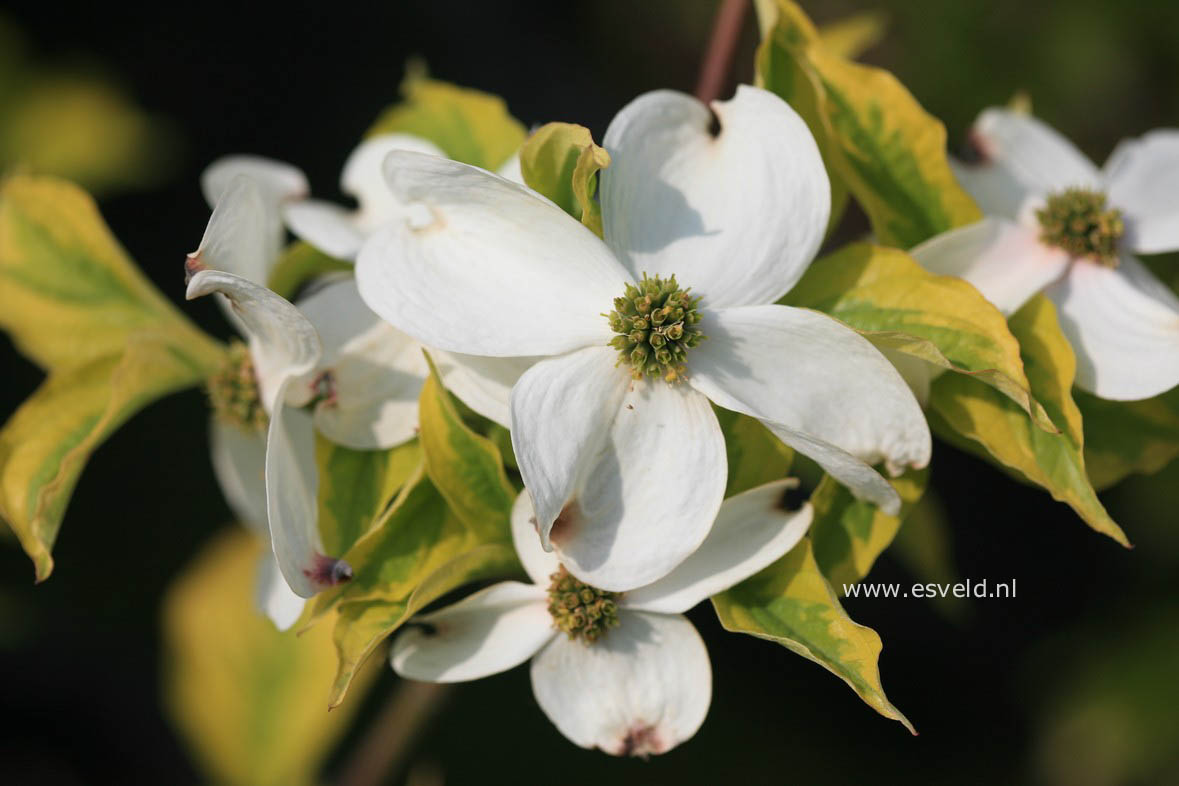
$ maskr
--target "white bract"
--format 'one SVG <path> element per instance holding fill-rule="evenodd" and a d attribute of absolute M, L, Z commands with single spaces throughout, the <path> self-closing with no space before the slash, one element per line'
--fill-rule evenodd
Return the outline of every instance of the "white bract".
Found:
<path fill-rule="evenodd" d="M 282 576 L 297 596 L 305 597 L 348 577 L 348 566 L 324 555 L 317 524 L 314 429 L 335 442 L 358 449 L 390 448 L 414 437 L 417 426 L 417 398 L 427 371 L 420 345 L 377 318 L 361 301 L 352 278 L 332 280 L 294 306 L 262 285 L 283 237 L 280 223 L 276 243 L 271 235 L 278 206 L 275 190 L 263 184 L 263 174 L 256 163 L 252 171 L 235 174 L 223 187 L 199 250 L 188 258 L 188 298 L 219 292 L 230 302 L 234 321 L 248 342 L 250 351 L 212 383 L 216 402 L 218 386 L 229 386 L 213 424 L 213 456 L 218 478 L 236 513 L 248 523 L 261 523 L 268 531 L 279 570 L 264 569 L 266 577 Z M 267 609 L 280 627 L 291 624 L 298 615 L 297 603 L 283 601 L 281 589 L 266 584 Z"/>
<path fill-rule="evenodd" d="M 392 133 L 375 136 L 361 143 L 348 158 L 341 174 L 340 189 L 357 200 L 358 209 L 350 210 L 332 203 L 316 200 L 303 200 L 286 204 L 282 211 L 287 225 L 295 235 L 326 253 L 343 260 L 354 260 L 366 238 L 398 213 L 397 203 L 385 182 L 381 167 L 386 154 L 395 150 L 412 151 L 445 158 L 444 152 L 430 141 L 409 134 Z M 502 176 L 523 184 L 518 157 L 514 155 L 499 171 Z"/>
<path fill-rule="evenodd" d="M 511 392 L 512 441 L 524 481 L 535 503 L 540 540 L 579 579 L 606 590 L 621 591 L 655 582 L 691 555 L 706 537 L 722 500 L 726 476 L 725 443 L 710 402 L 758 418 L 786 443 L 812 458 L 857 494 L 895 512 L 900 502 L 894 490 L 870 465 L 882 461 L 892 472 L 928 463 L 931 437 L 919 407 L 895 369 L 860 335 L 822 313 L 772 304 L 795 284 L 819 248 L 829 214 L 829 186 L 815 142 L 800 117 L 780 99 L 761 89 L 742 87 L 732 101 L 713 104 L 722 130 L 713 137 L 709 108 L 688 96 L 663 90 L 639 97 L 614 118 L 603 142 L 613 162 L 601 175 L 600 196 L 605 242 L 546 199 L 489 172 L 431 156 L 394 151 L 385 158 L 385 176 L 403 212 L 366 242 L 357 260 L 357 278 L 362 298 L 384 319 L 429 345 L 455 352 L 494 357 L 547 356 L 524 373 Z"/>
<path fill-rule="evenodd" d="M 694 554 L 661 580 L 624 594 L 610 593 L 582 584 L 565 572 L 555 554 L 541 550 L 535 534 L 531 502 L 527 491 L 521 493 L 512 512 L 512 529 L 517 553 L 533 584 L 499 582 L 443 610 L 422 616 L 394 642 L 390 661 L 399 675 L 417 680 L 437 682 L 470 681 L 505 671 L 530 659 L 533 690 L 539 705 L 562 734 L 581 747 L 597 748 L 614 755 L 644 755 L 664 753 L 692 736 L 704 721 L 711 699 L 711 671 L 707 651 L 696 629 L 682 614 L 700 602 L 736 584 L 777 560 L 797 544 L 809 527 L 814 513 L 809 504 L 790 511 L 784 500 L 795 481 L 787 478 L 726 499 L 708 536 Z"/>
<path fill-rule="evenodd" d="M 1056 304 L 1062 330 L 1077 357 L 1076 385 L 1106 399 L 1133 400 L 1155 396 L 1179 384 L 1179 299 L 1135 258 L 1134 253 L 1156 253 L 1179 248 L 1179 131 L 1161 130 L 1119 144 L 1101 171 L 1057 131 L 1029 115 L 993 107 L 982 112 L 970 135 L 981 160 L 977 165 L 955 165 L 956 174 L 987 216 L 983 221 L 941 235 L 913 249 L 913 256 L 930 271 L 966 278 L 1007 315 L 1041 291 Z"/>

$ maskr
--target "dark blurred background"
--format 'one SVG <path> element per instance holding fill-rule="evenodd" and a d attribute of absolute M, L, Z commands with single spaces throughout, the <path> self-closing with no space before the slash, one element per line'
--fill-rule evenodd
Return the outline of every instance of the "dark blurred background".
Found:
<path fill-rule="evenodd" d="M 1131 552 L 1088 530 L 1068 508 L 943 444 L 936 445 L 932 486 L 944 510 L 956 576 L 990 583 L 1018 579 L 1017 598 L 968 601 L 948 610 L 919 599 L 849 599 L 852 619 L 876 629 L 885 643 L 880 665 L 887 694 L 921 732 L 917 738 L 867 708 L 843 683 L 817 666 L 767 642 L 723 633 L 707 605 L 690 614 L 710 646 L 715 680 L 711 715 L 696 737 L 668 755 L 645 762 L 617 760 L 573 747 L 546 721 L 532 698 L 526 669 L 460 687 L 411 759 L 451 783 L 854 783 L 1179 784 L 1179 546 L 1177 472 L 1127 481 L 1102 497 L 1137 546 Z M 22 31 L 32 61 L 103 69 L 145 110 L 168 120 L 172 150 L 151 186 L 102 198 L 103 215 L 131 254 L 172 300 L 182 302 L 181 260 L 201 237 L 208 213 L 196 183 L 203 165 L 225 152 L 259 152 L 303 166 L 318 196 L 337 198 L 339 166 L 378 111 L 395 100 L 407 58 L 421 55 L 435 77 L 499 94 L 526 125 L 565 119 L 589 126 L 599 140 L 614 112 L 643 90 L 668 87 L 691 92 L 716 5 L 712 0 L 329 3 L 265 13 L 261 5 L 150 4 L 123 11 L 112 4 L 76 5 L 8 1 L 3 12 Z M 55 549 L 56 573 L 34 588 L 31 563 L 10 539 L 0 539 L 1 782 L 27 784 L 188 784 L 204 780 L 159 706 L 159 604 L 167 585 L 230 517 L 208 466 L 205 401 L 198 390 L 150 406 L 96 453 L 77 488 Z M 886 14 L 888 34 L 861 59 L 893 70 L 930 112 L 946 120 L 953 148 L 978 110 L 1026 90 L 1035 110 L 1101 163 L 1120 137 L 1179 123 L 1179 4 L 1172 1 L 1031 3 L 1021 0 L 806 2 L 819 23 L 867 10 Z M 41 373 L 0 338 L 0 417 L 7 417 L 40 381 Z M 879 581 L 915 581 L 903 562 L 886 553 L 870 577 Z M 756 28 L 750 13 L 734 77 L 750 81 Z M 215 335 L 229 332 L 210 302 L 182 306 Z M 386 672 L 362 709 L 360 724 L 378 708 L 396 680 Z M 330 774 L 356 738 L 354 731 L 329 764 Z"/>

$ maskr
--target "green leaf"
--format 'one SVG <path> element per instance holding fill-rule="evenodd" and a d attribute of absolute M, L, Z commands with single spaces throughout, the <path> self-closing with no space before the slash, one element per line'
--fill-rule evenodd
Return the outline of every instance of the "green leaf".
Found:
<path fill-rule="evenodd" d="M 794 1 L 778 0 L 774 25 L 759 47 L 756 64 L 759 83 L 786 100 L 804 118 L 815 137 L 828 170 L 843 182 L 868 215 L 873 230 L 883 244 L 908 248 L 948 229 L 978 221 L 982 215 L 954 178 L 946 159 L 946 136 L 943 124 L 925 111 L 898 80 L 885 70 L 852 62 L 828 50 L 812 22 Z"/>
<path fill-rule="evenodd" d="M 327 554 L 342 554 L 367 533 L 392 502 L 397 492 L 416 472 L 421 462 L 421 449 L 416 439 L 388 450 L 356 450 L 336 444 L 316 433 L 316 459 L 319 479 L 318 498 L 318 526 Z"/>
<path fill-rule="evenodd" d="M 18 176 L 7 179 L 0 188 L 0 303 L 0 325 L 10 333 L 18 348 L 49 371 L 49 377 L 0 430 L 0 515 L 17 535 L 35 565 L 38 582 L 48 577 L 54 568 L 51 553 L 70 496 L 87 459 L 103 440 L 136 412 L 162 396 L 202 382 L 219 368 L 225 351 L 188 322 L 142 276 L 110 234 L 91 199 L 77 187 L 55 179 Z"/>
<path fill-rule="evenodd" d="M 993 461 L 1017 476 L 1046 489 L 1054 498 L 1069 505 L 1089 526 L 1128 547 L 1127 537 L 1102 506 L 1086 474 L 1083 447 L 1082 417 L 1070 393 L 1075 374 L 1075 355 L 1060 330 L 1053 303 L 1038 295 L 1012 316 L 1008 324 L 1020 344 L 1023 361 L 1033 396 L 1041 403 L 1061 432 L 1053 434 L 1037 428 L 1010 399 L 964 375 L 944 375 L 932 384 L 929 414 L 930 425 L 940 437 Z"/>
<path fill-rule="evenodd" d="M 794 451 L 779 440 L 755 418 L 714 406 L 714 411 L 725 437 L 728 472 L 728 478 L 725 495 L 729 497 L 760 485 L 783 478 L 789 473 L 794 457 Z"/>
<path fill-rule="evenodd" d="M 815 557 L 824 574 L 834 586 L 857 583 L 867 575 L 877 558 L 891 543 L 914 506 L 921 498 L 928 484 L 929 468 L 909 471 L 889 481 L 901 498 L 902 508 L 899 516 L 890 516 L 871 503 L 855 499 L 845 487 L 826 474 L 809 500 L 815 509 L 811 532 Z"/>
<path fill-rule="evenodd" d="M 1120 402 L 1101 399 L 1079 390 L 1074 391 L 1074 398 L 1083 416 L 1085 441 L 1084 448 L 1085 465 L 1094 488 L 1101 490 L 1112 486 L 1130 474 L 1152 474 L 1159 471 L 1179 455 L 1179 387 L 1157 397 L 1139 401 Z"/>
<path fill-rule="evenodd" d="M 861 332 L 879 348 L 904 353 L 940 367 L 971 376 L 1001 392 L 1033 417 L 1038 427 L 1055 433 L 1057 429 L 1042 406 L 1032 398 L 1018 343 L 1002 314 L 972 286 L 959 278 L 936 275 L 925 270 L 902 250 L 866 244 L 851 244 L 813 263 L 781 303 L 824 311 Z"/>
<path fill-rule="evenodd" d="M 431 371 L 419 396 L 420 435 L 426 472 L 451 509 L 471 531 L 485 534 L 490 539 L 510 538 L 510 515 L 517 493 L 507 478 L 500 452 L 492 441 L 475 433 L 464 423 L 448 393 L 444 389 L 432 360 L 427 356 Z"/>
<path fill-rule="evenodd" d="M 497 96 L 431 79 L 426 76 L 423 68 L 415 68 L 412 64 L 401 86 L 403 101 L 384 111 L 369 130 L 367 136 L 397 132 L 415 135 L 435 143 L 451 159 L 494 171 L 505 163 L 520 147 L 526 135 L 525 126 L 510 115 L 503 100 Z"/>
<path fill-rule="evenodd" d="M 520 151 L 521 168 L 526 185 L 548 198 L 601 237 L 603 232 L 600 206 L 595 198 L 599 171 L 609 166 L 611 158 L 605 149 L 594 144 L 591 133 L 583 126 L 567 123 L 549 123 L 532 133 Z"/>
<path fill-rule="evenodd" d="M 295 241 L 286 248 L 271 271 L 267 285 L 272 291 L 289 300 L 293 301 L 302 286 L 318 276 L 336 272 L 353 272 L 355 265 L 330 256 L 303 241 Z"/>
<path fill-rule="evenodd" d="M 164 605 L 163 626 L 166 654 L 163 664 L 165 708 L 209 781 L 236 786 L 283 786 L 316 783 L 322 765 L 336 743 L 347 730 L 361 701 L 331 713 L 326 711 L 324 686 L 334 671 L 334 648 L 329 629 L 281 633 L 252 606 L 262 545 L 244 531 L 228 531 L 218 536 L 194 561 L 169 589 Z M 375 665 L 356 676 L 355 689 L 363 694 L 380 671 Z"/>
<path fill-rule="evenodd" d="M 886 699 L 880 680 L 878 660 L 882 645 L 880 638 L 872 629 L 854 623 L 847 615 L 815 559 L 809 538 L 804 538 L 794 549 L 759 573 L 712 599 L 721 623 L 728 631 L 748 634 L 778 643 L 798 654 L 817 663 L 845 681 L 868 705 L 884 716 L 898 721 L 915 734 L 912 724 Z"/>

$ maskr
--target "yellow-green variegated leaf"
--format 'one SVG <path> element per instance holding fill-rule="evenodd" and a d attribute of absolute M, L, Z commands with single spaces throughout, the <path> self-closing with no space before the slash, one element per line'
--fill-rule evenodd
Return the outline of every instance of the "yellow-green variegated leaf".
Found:
<path fill-rule="evenodd" d="M 794 458 L 793 450 L 779 440 L 755 418 L 714 406 L 714 411 L 725 437 L 728 472 L 725 496 L 729 497 L 755 487 L 783 478 L 788 474 Z"/>
<path fill-rule="evenodd" d="M 414 475 L 421 463 L 421 451 L 417 439 L 388 450 L 357 450 L 338 445 L 317 434 L 316 439 L 316 459 L 319 480 L 318 495 L 318 519 L 319 529 L 327 554 L 342 554 L 370 530 L 389 506 L 400 488 Z"/>
<path fill-rule="evenodd" d="M 1075 374 L 1075 355 L 1060 330 L 1054 305 L 1043 296 L 1036 296 L 1010 318 L 1009 325 L 1019 343 L 1032 392 L 1061 431 L 1052 434 L 1034 426 L 1022 410 L 992 388 L 963 375 L 943 375 L 932 384 L 929 415 L 931 426 L 940 437 L 993 461 L 1017 476 L 1046 489 L 1054 498 L 1069 505 L 1090 527 L 1128 546 L 1127 537 L 1105 510 L 1086 474 L 1081 414 L 1072 397 L 1071 390 Z"/>
<path fill-rule="evenodd" d="M 1079 390 L 1074 390 L 1074 398 L 1083 416 L 1085 441 L 1084 446 L 1085 465 L 1094 488 L 1101 490 L 1112 486 L 1130 474 L 1152 474 L 1159 471 L 1179 455 L 1179 387 L 1161 395 L 1147 400 L 1124 402 L 1104 400 Z"/>
<path fill-rule="evenodd" d="M 774 23 L 757 52 L 758 83 L 785 99 L 806 121 L 818 143 L 828 170 L 843 182 L 867 214 L 877 238 L 884 244 L 907 248 L 951 228 L 980 220 L 980 211 L 955 180 L 947 162 L 945 126 L 924 110 L 893 74 L 878 68 L 858 64 L 828 50 L 815 26 L 797 4 L 788 0 L 778 0 Z"/>
<path fill-rule="evenodd" d="M 510 538 L 510 512 L 516 497 L 516 491 L 507 479 L 500 451 L 492 441 L 474 432 L 464 423 L 451 398 L 440 382 L 438 373 L 431 359 L 429 375 L 419 397 L 420 436 L 426 472 L 434 486 L 470 531 L 483 534 L 489 541 Z"/>
<path fill-rule="evenodd" d="M 0 185 L 0 326 L 9 332 L 18 348 L 49 371 L 49 378 L 11 417 L 0 432 L 0 515 L 14 531 L 34 563 L 38 580 L 47 578 L 53 567 L 51 552 L 71 493 L 88 457 L 109 434 L 141 408 L 164 395 L 199 383 L 215 373 L 224 359 L 223 349 L 193 326 L 141 275 L 106 227 L 90 197 L 75 186 L 55 178 L 13 176 Z"/>
<path fill-rule="evenodd" d="M 451 159 L 493 171 L 503 165 L 520 147 L 526 135 L 525 127 L 508 112 L 505 102 L 497 96 L 431 79 L 424 74 L 424 70 L 411 68 L 401 86 L 403 100 L 382 113 L 368 132 L 368 136 L 397 132 L 410 134 L 432 141 Z"/>
<path fill-rule="evenodd" d="M 579 125 L 567 123 L 549 123 L 532 133 L 520 150 L 521 170 L 526 184 L 549 199 L 601 237 L 603 232 L 600 207 L 595 198 L 599 171 L 609 166 L 611 158 L 604 148 L 595 144 L 588 129 Z"/>
<path fill-rule="evenodd" d="M 520 571 L 507 529 L 494 538 L 486 525 L 471 529 L 447 505 L 443 496 L 419 467 L 382 519 L 342 556 L 353 567 L 353 580 L 317 595 L 312 615 L 313 621 L 333 609 L 340 609 L 335 635 L 340 652 L 339 669 L 332 695 L 332 704 L 341 701 L 357 665 L 365 659 L 383 636 L 390 634 L 416 607 L 410 601 L 431 595 L 430 587 L 445 587 L 422 604 L 466 581 L 504 576 Z M 401 608 L 394 625 L 386 628 L 374 627 L 374 620 L 389 620 L 392 608 Z"/>
<path fill-rule="evenodd" d="M 857 583 L 867 575 L 879 555 L 891 544 L 914 505 L 920 500 L 928 484 L 929 471 L 928 467 L 918 470 L 911 470 L 889 481 L 901 498 L 902 506 L 899 516 L 890 516 L 871 503 L 856 499 L 843 485 L 826 475 L 809 499 L 814 509 L 814 519 L 810 531 L 816 560 L 833 586 Z"/>
<path fill-rule="evenodd" d="M 1002 314 L 972 286 L 961 279 L 929 273 L 901 249 L 854 243 L 813 263 L 782 303 L 826 312 L 861 332 L 879 348 L 907 354 L 938 367 L 969 375 L 1001 392 L 1031 416 L 1040 428 L 1055 432 L 1056 426 L 1031 394 L 1018 343 Z"/>
<path fill-rule="evenodd" d="M 89 456 L 115 430 L 144 406 L 167 394 L 190 386 L 204 378 L 207 369 L 174 345 L 149 334 L 138 333 L 131 337 L 123 353 L 94 359 L 80 366 L 55 370 L 15 412 L 0 432 L 0 516 L 7 522 L 34 563 L 37 581 L 47 578 L 53 570 L 52 549 L 73 490 Z"/>
<path fill-rule="evenodd" d="M 792 651 L 819 664 L 843 680 L 871 707 L 884 716 L 899 721 L 914 734 L 912 725 L 888 700 L 882 688 L 878 666 L 882 644 L 879 636 L 871 629 L 853 622 L 843 609 L 836 594 L 820 570 L 813 553 L 810 538 L 804 538 L 789 553 L 759 573 L 712 599 L 722 625 L 729 631 L 748 634 L 781 644 Z"/>
<path fill-rule="evenodd" d="M 108 229 L 91 197 L 72 183 L 49 177 L 11 176 L 0 184 L 0 306 L 0 327 L 10 334 L 19 351 L 46 369 L 80 365 L 92 359 L 121 353 L 129 337 L 137 331 L 150 331 L 182 348 L 187 354 L 215 369 L 221 361 L 220 349 L 200 332 L 144 277 Z M 176 262 L 177 277 L 181 268 L 179 257 Z"/>
<path fill-rule="evenodd" d="M 335 654 L 330 629 L 326 626 L 299 635 L 292 631 L 281 633 L 253 606 L 254 588 L 263 545 L 243 530 L 220 534 L 170 587 L 162 610 L 166 655 L 163 663 L 165 704 L 172 721 L 210 781 L 235 786 L 295 786 L 318 783 L 319 771 L 337 740 L 347 730 L 359 701 L 329 714 L 326 687 L 335 670 Z M 353 680 L 354 689 L 363 693 L 380 671 L 370 667 Z"/>
<path fill-rule="evenodd" d="M 432 571 L 405 597 L 398 599 L 372 599 L 363 602 L 345 603 L 340 606 L 333 636 L 337 652 L 337 668 L 330 695 L 331 707 L 338 706 L 347 694 L 356 674 L 379 644 L 425 606 L 448 592 L 470 582 L 520 570 L 514 549 L 510 544 L 490 543 L 465 551 Z"/>
<path fill-rule="evenodd" d="M 319 276 L 331 273 L 344 272 L 352 272 L 354 268 L 353 264 L 330 256 L 303 241 L 295 241 L 284 250 L 271 271 L 267 283 L 268 288 L 292 302 L 302 286 Z"/>

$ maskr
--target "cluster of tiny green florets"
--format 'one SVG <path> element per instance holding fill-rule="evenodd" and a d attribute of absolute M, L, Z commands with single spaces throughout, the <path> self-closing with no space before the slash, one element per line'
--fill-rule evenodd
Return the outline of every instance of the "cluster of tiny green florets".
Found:
<path fill-rule="evenodd" d="M 262 403 L 252 360 L 247 346 L 238 340 L 230 344 L 227 360 L 218 373 L 208 381 L 207 388 L 210 401 L 216 418 L 247 430 L 262 430 L 267 427 L 268 417 Z"/>
<path fill-rule="evenodd" d="M 561 566 L 557 572 L 550 575 L 551 583 L 548 590 L 549 601 L 548 608 L 556 628 L 566 633 L 570 639 L 580 639 L 587 643 L 593 643 L 619 624 L 617 599 L 621 593 L 603 591 L 585 584 L 569 574 L 565 567 Z"/>
<path fill-rule="evenodd" d="M 683 378 L 687 370 L 685 361 L 688 349 L 697 346 L 705 337 L 697 326 L 701 319 L 698 308 L 700 297 L 692 298 L 688 288 L 681 289 L 673 276 L 664 280 L 658 275 L 650 279 L 645 273 L 639 285 L 628 284 L 624 296 L 614 299 L 614 311 L 607 315 L 612 330 L 618 334 L 609 344 L 619 350 L 620 362 L 631 366 L 633 378 L 661 376 L 668 382 L 675 382 Z"/>
<path fill-rule="evenodd" d="M 1041 226 L 1040 241 L 1061 248 L 1073 256 L 1087 257 L 1104 266 L 1116 267 L 1118 263 L 1118 244 L 1125 231 L 1120 210 L 1106 207 L 1106 197 L 1103 193 L 1077 188 L 1072 188 L 1049 196 L 1044 207 L 1035 212 Z"/>

